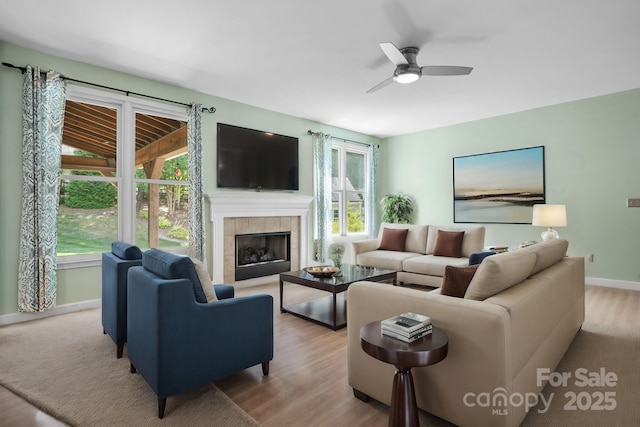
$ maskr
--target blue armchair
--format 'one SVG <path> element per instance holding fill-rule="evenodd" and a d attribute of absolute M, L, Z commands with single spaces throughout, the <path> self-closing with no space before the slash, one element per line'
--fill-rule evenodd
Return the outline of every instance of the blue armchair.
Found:
<path fill-rule="evenodd" d="M 116 358 L 122 358 L 124 345 L 127 341 L 127 274 L 130 267 L 142 265 L 142 251 L 135 245 L 120 241 L 112 242 L 112 251 L 102 253 L 102 317 L 103 333 L 108 334 L 116 345 Z M 214 291 L 218 299 L 232 298 L 234 294 L 234 287 L 217 283 L 214 287 Z"/>
<path fill-rule="evenodd" d="M 207 303 L 197 274 L 191 259 L 155 249 L 150 249 L 143 254 L 142 266 L 130 268 L 128 275 L 128 340 L 127 347 L 132 373 L 139 372 L 158 397 L 158 417 L 163 418 L 168 397 L 188 390 L 258 364 L 262 365 L 263 376 L 269 373 L 269 362 L 273 357 L 273 297 L 265 294 L 236 298 L 229 298 Z"/>
<path fill-rule="evenodd" d="M 102 318 L 103 332 L 109 335 L 116 345 L 117 350 L 116 354 L 118 359 L 122 357 L 124 344 L 127 340 L 127 274 L 130 267 L 142 265 L 142 252 L 137 246 L 123 242 L 118 241 L 112 243 L 112 251 L 102 253 Z"/>

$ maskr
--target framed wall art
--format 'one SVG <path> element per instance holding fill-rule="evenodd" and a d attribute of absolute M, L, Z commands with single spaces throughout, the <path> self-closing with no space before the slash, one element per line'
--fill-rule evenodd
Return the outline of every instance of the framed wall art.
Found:
<path fill-rule="evenodd" d="M 545 203 L 545 185 L 544 146 L 533 147 L 458 157 L 453 158 L 454 223 L 492 223 L 531 224 L 533 205 Z"/>

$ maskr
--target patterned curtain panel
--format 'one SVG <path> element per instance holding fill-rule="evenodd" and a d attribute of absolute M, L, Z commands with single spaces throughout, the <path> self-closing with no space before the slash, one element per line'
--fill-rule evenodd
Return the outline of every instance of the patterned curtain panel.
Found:
<path fill-rule="evenodd" d="M 323 133 L 313 133 L 314 161 L 314 179 L 316 202 L 316 227 L 317 231 L 316 242 L 316 261 L 323 263 L 327 262 L 328 258 L 328 244 L 330 237 L 332 218 L 331 191 L 331 136 Z"/>
<path fill-rule="evenodd" d="M 368 167 L 369 171 L 369 180 L 368 185 L 369 187 L 366 216 L 367 220 L 367 232 L 370 238 L 376 237 L 378 228 L 377 201 L 377 167 L 378 145 L 374 144 L 370 144 L 368 151 L 368 157 L 369 163 Z"/>
<path fill-rule="evenodd" d="M 23 177 L 18 289 L 18 307 L 20 312 L 40 312 L 55 307 L 57 279 L 56 272 L 57 220 L 62 132 L 66 97 L 66 87 L 60 75 L 52 71 L 44 73 L 27 65 L 24 76 L 23 91 Z"/>
<path fill-rule="evenodd" d="M 189 256 L 203 261 L 205 256 L 204 239 L 204 212 L 202 158 L 202 135 L 201 130 L 202 108 L 201 104 L 193 104 L 190 108 L 187 127 L 188 151 L 189 203 L 190 226 L 189 231 Z"/>

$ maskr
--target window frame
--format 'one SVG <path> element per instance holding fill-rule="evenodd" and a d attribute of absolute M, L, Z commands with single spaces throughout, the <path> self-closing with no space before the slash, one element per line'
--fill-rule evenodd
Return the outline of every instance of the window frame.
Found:
<path fill-rule="evenodd" d="M 82 180 L 116 182 L 118 187 L 118 240 L 130 242 L 135 242 L 136 194 L 135 159 L 135 145 L 136 117 L 137 113 L 154 115 L 188 122 L 188 113 L 185 107 L 169 105 L 150 100 L 135 98 L 119 94 L 72 84 L 68 84 L 67 89 L 67 100 L 102 106 L 116 110 L 117 123 L 116 128 L 117 139 L 116 177 L 102 177 L 80 178 L 76 175 L 61 175 L 60 179 Z M 57 258 L 57 265 L 59 270 L 97 266 L 101 265 L 101 252 L 92 254 L 70 255 Z"/>
<path fill-rule="evenodd" d="M 333 234 L 333 224 L 331 227 L 331 238 L 336 239 L 358 236 L 356 237 L 362 237 L 367 235 L 367 224 L 370 219 L 368 216 L 369 209 L 370 179 L 369 150 L 367 145 L 360 143 L 333 137 L 331 139 L 331 150 L 337 149 L 338 153 L 339 169 L 338 173 L 339 183 L 339 190 L 331 189 L 332 195 L 335 191 L 339 193 L 338 209 L 339 215 L 339 229 L 337 234 Z M 347 197 L 349 192 L 346 188 L 346 159 L 347 153 L 352 153 L 364 156 L 364 188 L 362 191 L 364 194 L 364 216 L 365 226 L 363 232 L 348 232 Z"/>

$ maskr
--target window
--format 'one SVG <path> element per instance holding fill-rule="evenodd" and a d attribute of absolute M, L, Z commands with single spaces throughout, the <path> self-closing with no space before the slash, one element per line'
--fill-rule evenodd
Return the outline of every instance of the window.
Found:
<path fill-rule="evenodd" d="M 188 245 L 188 158 L 185 109 L 70 85 L 65 110 L 61 162 L 61 180 L 58 219 L 58 262 L 61 267 L 93 265 L 115 240 L 134 242 L 143 249 L 154 247 L 173 248 L 185 252 Z"/>
<path fill-rule="evenodd" d="M 332 234 L 343 236 L 366 232 L 367 217 L 366 216 L 369 190 L 368 185 L 368 154 L 366 146 L 339 139 L 332 138 L 332 203 L 333 215 Z"/>

